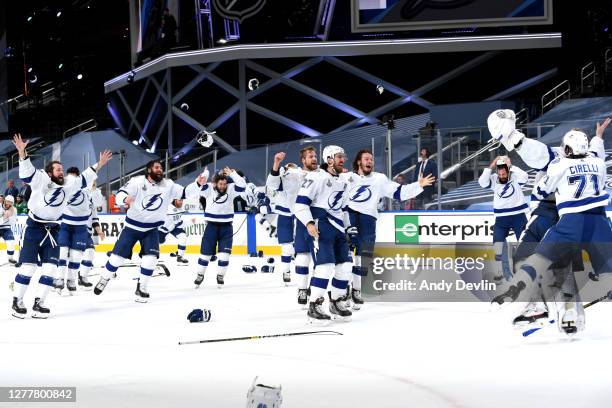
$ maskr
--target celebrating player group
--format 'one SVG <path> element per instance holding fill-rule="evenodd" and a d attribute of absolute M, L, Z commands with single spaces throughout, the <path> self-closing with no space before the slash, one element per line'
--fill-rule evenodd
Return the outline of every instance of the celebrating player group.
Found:
<path fill-rule="evenodd" d="M 177 264 L 185 264 L 186 235 L 182 225 L 183 200 L 204 200 L 204 229 L 195 276 L 195 288 L 202 286 L 209 263 L 217 261 L 217 285 L 223 288 L 233 246 L 235 199 L 242 198 L 259 213 L 259 222 L 266 225 L 271 237 L 276 236 L 281 249 L 280 268 L 284 283 L 290 282 L 293 262 L 298 304 L 306 308 L 308 320 L 325 324 L 330 320 L 351 320 L 354 311 L 362 308 L 361 280 L 366 274 L 374 251 L 379 202 L 385 198 L 402 201 L 414 198 L 436 181 L 432 175 L 420 175 L 414 184 L 401 185 L 374 171 L 374 156 L 369 149 L 360 150 L 353 159 L 350 170 L 346 168 L 347 157 L 342 147 L 330 145 L 323 148 L 321 158 L 313 147 L 304 147 L 299 154 L 299 165 L 289 161 L 284 151 L 276 154 L 264 188 L 251 185 L 241 171 L 227 167 L 212 176 L 206 170 L 187 186 L 181 186 L 165 177 L 161 161 L 153 160 L 146 165 L 146 174 L 132 178 L 117 193 L 116 202 L 127 209 L 125 224 L 94 289 L 96 296 L 113 287 L 111 280 L 132 256 L 133 245 L 140 244 L 140 273 L 135 290 L 136 302 L 145 303 L 150 299 L 148 284 L 158 263 L 161 245 L 169 234 L 178 240 Z M 515 126 L 515 113 L 509 110 L 497 110 L 488 117 L 489 131 L 508 152 L 516 152 L 526 165 L 538 171 L 529 206 L 521 187 L 528 182 L 528 174 L 513 164 L 508 156 L 498 156 L 478 179 L 481 187 L 493 189 L 495 222 L 493 237 L 496 265 L 491 278 L 506 287 L 492 302 L 500 305 L 519 300 L 528 301 L 527 306 L 513 323 L 518 326 L 540 323 L 549 319 L 547 299 L 557 299 L 557 321 L 562 332 L 572 333 L 583 329 L 585 320 L 574 273 L 584 270 L 581 249 L 587 252 L 596 276 L 607 291 L 612 288 L 612 258 L 609 253 L 612 236 L 612 226 L 604 210 L 610 199 L 604 188 L 606 171 L 603 134 L 611 119 L 597 125 L 596 136 L 589 141 L 585 131 L 574 129 L 566 133 L 559 148 L 551 148 L 536 140 L 526 138 Z M 12 315 L 23 319 L 28 312 L 23 299 L 36 268 L 42 268 L 31 317 L 46 318 L 51 312 L 45 302 L 50 288 L 75 292 L 77 284 L 85 291 L 93 287 L 88 278 L 93 258 L 92 228 L 101 233 L 91 195 L 98 171 L 111 159 L 111 151 L 100 152 L 98 163 L 82 171 L 70 167 L 65 178 L 62 163 L 53 161 L 40 170 L 35 169 L 26 153 L 27 141 L 16 135 L 13 140 L 20 157 L 19 176 L 32 186 L 27 225 L 23 234 L 14 284 Z M 10 226 L 16 215 L 8 196 L 1 210 L 0 237 L 6 241 L 11 262 L 16 262 L 15 245 Z M 509 269 L 502 264 L 503 246 L 511 230 L 520 240 Z"/>

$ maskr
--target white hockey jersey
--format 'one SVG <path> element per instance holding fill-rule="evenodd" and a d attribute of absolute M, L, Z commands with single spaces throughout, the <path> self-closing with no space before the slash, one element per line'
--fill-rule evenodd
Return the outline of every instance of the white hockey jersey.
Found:
<path fill-rule="evenodd" d="M 293 215 L 297 195 L 301 185 L 305 177 L 309 172 L 298 168 L 290 168 L 281 175 L 277 175 L 269 174 L 266 182 L 266 186 L 272 193 L 271 201 L 274 201 L 274 211 L 275 213 L 290 217 Z"/>
<path fill-rule="evenodd" d="M 183 220 L 182 218 L 184 213 L 186 212 L 183 207 L 177 208 L 172 204 L 168 207 L 164 224 L 159 228 L 161 231 L 166 233 L 172 231 L 176 228 L 183 228 Z"/>
<path fill-rule="evenodd" d="M 498 178 L 497 174 L 492 173 L 492 169 L 488 168 L 484 169 L 482 174 L 478 180 L 481 187 L 493 189 L 494 195 L 494 213 L 496 217 L 515 215 L 529 212 L 529 207 L 523 194 L 522 187 L 528 180 L 528 174 L 524 171 L 516 166 L 511 166 L 509 174 L 509 179 L 507 183 L 503 184 L 498 182 Z"/>
<path fill-rule="evenodd" d="M 562 152 L 560 147 L 550 147 L 539 141 L 526 138 L 524 138 L 521 147 L 516 151 L 523 160 L 528 166 L 537 170 L 533 191 L 531 197 L 531 206 L 532 208 L 542 202 L 549 204 L 555 204 L 555 199 L 554 192 L 544 198 L 540 198 L 536 193 L 538 183 L 546 174 L 549 164 L 557 158 L 564 157 L 564 153 Z M 602 138 L 596 136 L 591 139 L 589 152 L 590 156 L 605 159 L 605 153 L 604 142 Z"/>
<path fill-rule="evenodd" d="M 90 205 L 91 213 L 89 219 L 88 217 L 87 225 L 88 231 L 91 233 L 93 230 L 93 225 L 95 224 L 99 224 L 99 219 L 98 214 L 97 207 L 94 201 L 93 197 L 90 197 Z"/>
<path fill-rule="evenodd" d="M 333 226 L 342 232 L 350 225 L 348 214 L 344 210 L 348 197 L 348 188 L 346 180 L 337 176 L 333 176 L 325 170 L 319 169 L 319 170 L 307 173 L 296 198 L 295 211 L 296 218 L 305 225 L 316 219 L 327 218 Z"/>
<path fill-rule="evenodd" d="M 406 185 L 402 185 L 388 179 L 386 175 L 376 172 L 371 172 L 368 176 L 363 176 L 353 172 L 350 172 L 339 175 L 348 183 L 348 197 L 347 206 L 351 210 L 377 218 L 378 216 L 378 206 L 381 198 L 386 197 L 401 201 L 407 200 L 420 194 L 424 190 L 417 182 Z"/>
<path fill-rule="evenodd" d="M 32 191 L 28 205 L 29 213 L 28 215 L 32 220 L 43 223 L 58 223 L 63 213 L 68 202 L 78 191 L 91 185 L 97 177 L 95 170 L 91 167 L 83 171 L 79 177 L 75 177 L 70 175 L 65 176 L 63 185 L 58 185 L 54 183 L 44 170 L 35 168 L 28 157 L 26 159 L 19 162 L 19 175 L 21 180 L 30 184 Z"/>
<path fill-rule="evenodd" d="M 164 222 L 168 206 L 175 199 L 181 199 L 184 195 L 184 188 L 169 179 L 164 179 L 158 183 L 150 182 L 146 176 L 142 175 L 131 178 L 126 185 L 119 190 L 116 196 L 116 203 L 123 204 L 125 199 L 128 195 L 134 197 L 134 201 L 127 212 L 125 220 L 126 226 L 139 231 L 146 231 L 162 226 Z"/>
<path fill-rule="evenodd" d="M 68 201 L 67 205 L 62 216 L 62 223 L 73 225 L 87 225 L 91 216 L 92 210 L 92 201 L 89 189 L 82 189 L 73 194 Z"/>
<path fill-rule="evenodd" d="M 537 184 L 534 194 L 540 199 L 555 191 L 556 203 L 559 215 L 583 212 L 594 208 L 607 206 L 610 196 L 605 190 L 606 168 L 604 160 L 598 157 L 588 157 L 581 159 L 572 159 L 563 157 L 553 160 L 550 164 L 546 175 Z"/>
<path fill-rule="evenodd" d="M 4 204 L 0 206 L 0 229 L 5 229 L 10 228 L 17 223 L 17 212 L 13 205 L 9 210 L 4 209 Z"/>
<path fill-rule="evenodd" d="M 214 188 L 212 183 L 207 183 L 200 187 L 196 182 L 189 184 L 185 189 L 185 194 L 187 198 L 193 197 L 198 195 L 206 198 L 206 207 L 204 210 L 204 217 L 207 222 L 232 222 L 234 215 L 234 199 L 239 196 L 246 200 L 246 181 L 239 175 L 235 172 L 231 172 L 230 176 L 233 182 L 227 184 L 227 188 L 226 193 L 221 194 Z"/>

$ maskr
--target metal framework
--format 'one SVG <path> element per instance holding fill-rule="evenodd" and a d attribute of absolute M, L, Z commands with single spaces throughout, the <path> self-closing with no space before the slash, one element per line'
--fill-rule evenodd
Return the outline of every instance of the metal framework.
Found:
<path fill-rule="evenodd" d="M 321 132 L 253 102 L 253 98 L 282 84 L 354 117 L 333 132 L 350 129 L 368 123 L 378 123 L 377 117 L 410 102 L 429 109 L 433 104 L 421 96 L 497 55 L 499 49 L 556 47 L 560 45 L 560 36 L 553 34 L 516 36 L 512 40 L 503 35 L 484 39 L 480 36 L 478 50 L 486 52 L 416 89 L 407 90 L 336 57 L 342 55 L 390 54 L 410 52 L 423 52 L 424 43 L 428 44 L 428 52 L 451 46 L 453 51 L 474 51 L 475 38 L 435 39 L 418 42 L 414 40 L 281 44 L 239 45 L 224 48 L 169 54 L 131 71 L 131 83 L 140 79 L 145 80 L 135 107 L 130 106 L 121 89 L 127 85 L 127 73 L 105 83 L 105 93 L 116 93 L 130 119 L 127 134 L 135 127 L 140 135 L 139 142 L 145 142 L 155 151 L 163 131 L 167 129 L 168 149 L 171 155 L 175 154 L 173 143 L 173 121 L 175 117 L 197 130 L 215 130 L 238 112 L 240 123 L 240 149 L 246 149 L 248 144 L 247 125 L 247 112 L 252 111 L 308 136 L 321 136 Z M 323 62 L 326 62 L 348 73 L 373 84 L 381 84 L 388 91 L 396 95 L 395 99 L 368 112 L 361 111 L 347 103 L 297 81 L 295 76 Z M 209 81 L 233 97 L 236 101 L 213 121 L 204 125 L 177 107 L 180 101 L 203 81 Z M 283 72 L 277 72 L 261 64 L 261 58 L 288 58 L 292 57 L 311 57 Z M 238 89 L 213 73 L 223 62 L 229 60 L 238 60 Z M 173 67 L 187 65 L 196 75 L 181 89 L 173 89 L 170 73 Z M 151 85 L 157 90 L 153 104 L 143 125 L 138 118 L 146 94 Z M 255 90 L 247 92 L 246 67 L 269 78 Z M 160 102 L 166 103 L 165 117 L 155 134 L 149 133 L 151 122 Z M 217 136 L 214 141 L 227 152 L 236 152 L 235 148 Z M 179 150 L 177 154 L 184 154 L 196 144 L 195 139 Z M 165 74 L 160 84 L 153 74 L 162 70 Z M 526 36 L 531 43 L 527 47 Z M 511 48 L 509 41 L 515 42 Z"/>

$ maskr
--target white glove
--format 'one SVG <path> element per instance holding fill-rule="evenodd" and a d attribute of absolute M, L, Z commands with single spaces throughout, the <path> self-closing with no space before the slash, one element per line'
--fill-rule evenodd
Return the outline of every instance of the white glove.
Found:
<path fill-rule="evenodd" d="M 259 213 L 263 215 L 267 215 L 268 213 L 268 211 L 267 206 L 261 206 L 259 209 Z"/>
<path fill-rule="evenodd" d="M 487 120 L 488 128 L 493 138 L 505 145 L 504 140 L 508 138 L 515 129 L 516 116 L 512 110 L 504 109 L 499 109 L 490 114 Z"/>
<path fill-rule="evenodd" d="M 508 152 L 509 152 L 515 149 L 522 141 L 525 137 L 525 135 L 521 132 L 517 130 L 514 130 L 510 135 L 510 136 L 501 140 L 501 142 L 504 146 Z"/>

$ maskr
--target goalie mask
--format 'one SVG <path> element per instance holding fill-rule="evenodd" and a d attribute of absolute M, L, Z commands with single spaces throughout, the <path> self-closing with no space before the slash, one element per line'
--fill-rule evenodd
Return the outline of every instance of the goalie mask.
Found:
<path fill-rule="evenodd" d="M 210 147 L 213 143 L 214 141 L 213 136 L 216 136 L 216 131 L 214 132 L 208 132 L 208 131 L 204 129 L 197 133 L 196 139 L 197 143 L 206 148 Z"/>

